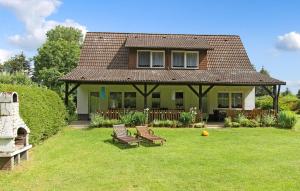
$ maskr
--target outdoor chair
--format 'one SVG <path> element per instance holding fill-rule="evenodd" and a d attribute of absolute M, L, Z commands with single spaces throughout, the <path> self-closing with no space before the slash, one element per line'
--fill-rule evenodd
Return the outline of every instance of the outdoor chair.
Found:
<path fill-rule="evenodd" d="M 153 130 L 150 129 L 146 126 L 136 126 L 137 133 L 136 136 L 138 138 L 140 138 L 150 142 L 154 144 L 159 141 L 162 146 L 165 141 L 166 143 L 166 139 L 160 137 L 155 135 L 154 134 Z"/>
<path fill-rule="evenodd" d="M 138 144 L 136 145 L 139 146 L 140 140 L 138 138 L 131 136 L 131 135 L 130 131 L 127 130 L 124 124 L 120 124 L 122 125 L 113 125 L 113 131 L 112 138 L 113 144 L 116 140 L 117 141 L 121 143 L 130 145 L 134 144 Z"/>

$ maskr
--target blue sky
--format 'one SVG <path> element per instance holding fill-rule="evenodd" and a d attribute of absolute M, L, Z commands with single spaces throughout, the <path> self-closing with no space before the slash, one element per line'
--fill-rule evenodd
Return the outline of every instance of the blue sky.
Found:
<path fill-rule="evenodd" d="M 287 81 L 290 88 L 294 91 L 300 89 L 300 16 L 299 12 L 300 1 L 250 0 L 198 1 L 187 0 L 183 1 L 176 0 L 170 1 L 154 0 L 150 1 L 134 0 L 119 0 L 101 1 L 97 0 L 81 1 L 67 0 L 63 1 L 57 0 L 0 0 L 0 22 L 2 26 L 0 30 L 0 59 L 3 60 L 13 54 L 22 50 L 29 56 L 34 55 L 38 47 L 44 40 L 44 31 L 60 24 L 78 27 L 86 31 L 144 32 L 171 33 L 216 34 L 233 34 L 240 35 L 252 63 L 259 69 L 263 66 L 276 78 Z"/>

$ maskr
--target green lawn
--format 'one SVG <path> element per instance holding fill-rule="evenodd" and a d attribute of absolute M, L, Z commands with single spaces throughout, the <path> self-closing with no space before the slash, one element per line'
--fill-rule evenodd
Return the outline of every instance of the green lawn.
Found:
<path fill-rule="evenodd" d="M 119 190 L 198 190 L 281 190 L 300 190 L 300 132 L 293 130 L 285 130 L 270 128 L 239 128 L 237 129 L 209 129 L 210 137 L 204 137 L 200 136 L 202 129 L 155 129 L 156 133 L 167 138 L 167 143 L 163 146 L 141 146 L 137 148 L 124 148 L 111 144 L 110 137 L 111 129 L 95 129 L 87 130 L 65 129 L 60 133 L 42 144 L 32 149 L 30 161 L 24 163 L 11 172 L 0 172 L 0 190 Z"/>

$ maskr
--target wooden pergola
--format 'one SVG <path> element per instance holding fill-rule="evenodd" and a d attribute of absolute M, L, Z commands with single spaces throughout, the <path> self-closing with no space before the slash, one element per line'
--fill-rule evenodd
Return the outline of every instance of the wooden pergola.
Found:
<path fill-rule="evenodd" d="M 68 99 L 70 94 L 71 94 L 82 84 L 89 84 L 108 85 L 106 84 L 115 85 L 131 85 L 143 96 L 144 100 L 144 107 L 146 110 L 147 106 L 147 98 L 157 87 L 165 85 L 176 85 L 176 86 L 180 85 L 184 85 L 188 87 L 198 98 L 198 107 L 201 113 L 202 112 L 203 98 L 213 87 L 218 86 L 252 86 L 259 87 L 259 86 L 266 90 L 273 100 L 273 108 L 276 113 L 279 111 L 279 103 L 278 105 L 281 85 L 280 84 L 276 85 L 271 85 L 272 89 L 272 92 L 269 88 L 267 88 L 271 86 L 267 84 L 254 84 L 256 85 L 250 84 L 222 84 L 218 83 L 212 84 L 208 84 L 174 83 L 141 83 L 143 82 L 137 83 L 132 83 L 126 82 L 128 83 L 106 82 L 79 82 L 65 81 L 65 105 L 67 106 L 69 101 Z M 208 88 L 203 91 L 203 86 L 208 86 Z M 138 85 L 142 85 L 143 86 L 143 90 L 138 87 Z M 148 86 L 153 86 L 149 91 L 148 90 Z M 70 84 L 74 84 L 72 88 L 70 90 Z M 197 91 L 193 86 L 199 87 Z"/>

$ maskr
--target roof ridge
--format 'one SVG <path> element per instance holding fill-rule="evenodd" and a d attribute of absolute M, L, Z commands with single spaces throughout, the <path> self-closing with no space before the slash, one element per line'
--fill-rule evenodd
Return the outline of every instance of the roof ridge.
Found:
<path fill-rule="evenodd" d="M 189 33 L 191 34 L 183 33 L 163 33 L 147 32 L 111 32 L 97 31 L 99 32 L 95 31 L 89 31 L 86 33 L 96 33 L 105 34 L 103 33 L 112 34 L 128 34 L 145 35 L 179 35 L 196 36 L 231 36 L 240 37 L 239 35 L 231 34 L 193 34 Z"/>

